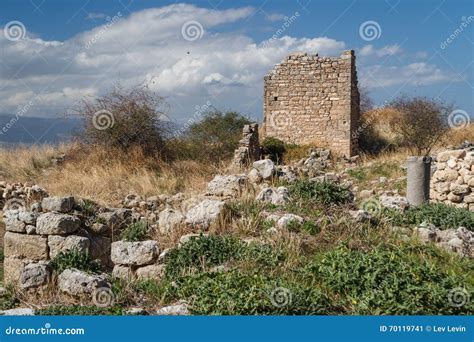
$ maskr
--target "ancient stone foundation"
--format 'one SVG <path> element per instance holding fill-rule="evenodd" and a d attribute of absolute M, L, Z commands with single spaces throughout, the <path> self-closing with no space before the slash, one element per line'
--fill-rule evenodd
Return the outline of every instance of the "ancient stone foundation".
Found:
<path fill-rule="evenodd" d="M 264 78 L 264 135 L 275 137 L 289 143 L 302 144 L 312 144 L 329 148 L 335 153 L 340 155 L 351 156 L 357 153 L 357 133 L 359 114 L 359 96 L 354 51 L 345 51 L 340 57 L 321 57 L 304 53 L 298 53 L 287 56 L 283 62 L 276 65 L 273 71 Z"/>
<path fill-rule="evenodd" d="M 474 211 L 474 148 L 468 149 L 449 150 L 439 153 L 436 158 L 436 170 L 432 177 L 430 195 L 431 200 L 435 202 L 441 202 Z"/>

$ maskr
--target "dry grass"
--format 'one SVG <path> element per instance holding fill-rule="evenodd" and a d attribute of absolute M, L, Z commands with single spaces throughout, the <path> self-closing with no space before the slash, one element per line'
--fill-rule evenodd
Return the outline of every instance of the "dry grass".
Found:
<path fill-rule="evenodd" d="M 168 163 L 144 156 L 136 150 L 126 154 L 116 151 L 107 151 L 97 147 L 90 147 L 85 150 L 77 145 L 72 144 L 55 147 L 49 146 L 0 150 L 0 174 L 2 179 L 11 182 L 32 182 L 46 188 L 51 195 L 72 195 L 91 199 L 106 205 L 118 205 L 128 193 L 135 193 L 146 197 L 165 193 L 172 194 L 185 190 L 191 192 L 200 191 L 214 174 L 219 172 L 220 167 L 194 161 L 179 161 Z M 63 153 L 67 156 L 65 162 L 58 166 L 53 165 L 52 159 Z"/>

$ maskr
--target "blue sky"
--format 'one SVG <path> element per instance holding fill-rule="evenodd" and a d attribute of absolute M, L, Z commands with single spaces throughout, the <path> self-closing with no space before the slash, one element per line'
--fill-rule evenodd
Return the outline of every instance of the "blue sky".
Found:
<path fill-rule="evenodd" d="M 165 96 L 168 104 L 166 110 L 173 121 L 184 122 L 208 105 L 224 110 L 232 109 L 261 120 L 263 76 L 287 54 L 296 50 L 323 55 L 339 55 L 342 50 L 353 49 L 357 52 L 359 82 L 379 105 L 403 93 L 438 98 L 472 115 L 473 109 L 474 2 L 468 0 L 440 1 L 391 0 L 383 1 L 320 1 L 312 0 L 284 1 L 232 1 L 220 0 L 181 2 L 166 1 L 30 0 L 2 0 L 0 7 L 0 25 L 5 28 L 0 34 L 0 113 L 14 113 L 27 106 L 24 116 L 55 116 L 70 112 L 80 99 L 100 95 L 118 83 L 129 87 L 145 82 L 159 94 Z M 19 26 L 22 39 L 8 39 L 7 24 Z M 198 31 L 197 36 L 185 37 L 183 27 L 188 23 L 194 24 Z"/>

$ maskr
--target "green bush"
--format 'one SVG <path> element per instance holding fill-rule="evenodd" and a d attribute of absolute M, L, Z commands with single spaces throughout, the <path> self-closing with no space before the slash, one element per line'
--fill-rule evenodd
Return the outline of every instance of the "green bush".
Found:
<path fill-rule="evenodd" d="M 289 190 L 291 196 L 295 199 L 313 203 L 320 203 L 325 205 L 336 204 L 342 204 L 350 202 L 352 199 L 352 195 L 350 191 L 332 182 L 317 182 L 306 180 L 300 180 L 290 185 Z"/>
<path fill-rule="evenodd" d="M 282 159 L 283 155 L 286 151 L 285 143 L 279 139 L 272 137 L 266 137 L 263 141 L 261 145 L 261 152 L 265 155 L 269 155 L 271 159 L 275 162 L 280 162 Z"/>
<path fill-rule="evenodd" d="M 188 299 L 190 303 L 190 309 L 193 314 L 204 315 L 304 315 L 329 314 L 334 313 L 327 296 L 319 289 L 312 286 L 305 286 L 297 282 L 288 281 L 266 275 L 259 272 L 249 274 L 236 271 L 225 272 L 203 273 L 193 277 L 186 278 L 179 286 L 177 290 L 179 297 Z"/>
<path fill-rule="evenodd" d="M 3 295 L 0 296 L 0 310 L 6 310 L 14 308 L 19 302 L 18 298 L 17 298 L 13 287 L 8 287 L 7 286 L 6 291 Z"/>
<path fill-rule="evenodd" d="M 228 236 L 209 235 L 193 238 L 178 248 L 171 251 L 167 254 L 165 259 L 166 269 L 165 273 L 168 278 L 176 278 L 187 274 L 206 271 L 211 267 L 221 265 L 227 262 L 233 261 L 246 260 L 261 264 L 263 266 L 268 266 L 275 265 L 284 258 L 282 253 L 274 250 L 271 246 L 253 243 L 247 244 L 234 237 Z"/>
<path fill-rule="evenodd" d="M 138 221 L 140 222 L 133 223 L 129 225 L 122 231 L 121 236 L 120 234 L 122 240 L 128 241 L 130 242 L 143 241 L 149 238 L 149 229 L 147 223 L 142 221 Z"/>
<path fill-rule="evenodd" d="M 472 291 L 473 282 L 462 272 L 453 272 L 457 266 L 440 252 L 432 247 L 422 247 L 414 248 L 408 244 L 400 248 L 377 247 L 369 251 L 353 250 L 343 246 L 322 255 L 315 259 L 310 267 L 315 278 L 323 282 L 326 287 L 338 295 L 345 304 L 354 314 L 375 314 L 396 315 L 403 314 L 416 315 L 439 314 L 473 314 L 474 307 L 472 302 L 460 307 L 450 304 L 449 299 L 450 292 L 463 287 L 468 291 Z M 468 267 L 473 271 L 473 265 L 466 262 L 464 267 Z"/>
<path fill-rule="evenodd" d="M 311 235 L 314 235 L 320 232 L 320 227 L 319 227 L 312 221 L 305 221 L 301 224 L 296 220 L 290 222 L 287 228 L 289 231 L 298 232 L 306 232 Z"/>
<path fill-rule="evenodd" d="M 398 211 L 388 209 L 384 210 L 384 215 L 391 220 L 392 225 L 418 225 L 424 222 L 431 223 L 440 228 L 457 228 L 462 226 L 472 231 L 474 228 L 474 212 L 464 209 L 451 206 L 441 203 L 427 203 L 416 207 L 410 208 L 402 213 Z"/>
<path fill-rule="evenodd" d="M 61 252 L 52 259 L 50 264 L 53 269 L 60 273 L 66 269 L 73 268 L 87 272 L 94 273 L 98 273 L 101 269 L 100 265 L 94 260 L 91 257 L 88 253 L 85 253 L 76 249 L 72 249 L 65 252 Z"/>
<path fill-rule="evenodd" d="M 244 125 L 250 123 L 250 120 L 237 112 L 223 112 L 215 110 L 208 112 L 203 115 L 201 120 L 192 124 L 183 132 L 175 132 L 175 138 L 170 141 L 170 148 L 177 157 L 181 159 L 188 159 L 204 161 L 217 162 L 231 158 L 242 136 L 242 130 Z"/>

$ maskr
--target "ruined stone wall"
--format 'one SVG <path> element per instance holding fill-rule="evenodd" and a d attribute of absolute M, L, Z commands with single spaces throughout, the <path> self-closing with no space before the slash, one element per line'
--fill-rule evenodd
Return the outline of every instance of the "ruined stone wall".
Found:
<path fill-rule="evenodd" d="M 345 51 L 340 57 L 321 57 L 304 53 L 299 53 L 288 55 L 282 63 L 277 64 L 272 72 L 264 78 L 264 136 L 270 136 L 278 138 L 286 142 L 298 144 L 315 144 L 321 147 L 328 147 L 335 153 L 340 155 L 351 156 L 357 153 L 357 131 L 359 116 L 359 92 L 357 86 L 357 78 L 354 51 Z"/>
<path fill-rule="evenodd" d="M 430 199 L 435 202 L 441 202 L 472 211 L 474 211 L 474 149 L 470 148 L 466 149 L 450 150 L 439 153 L 436 157 L 436 170 L 431 178 Z"/>

